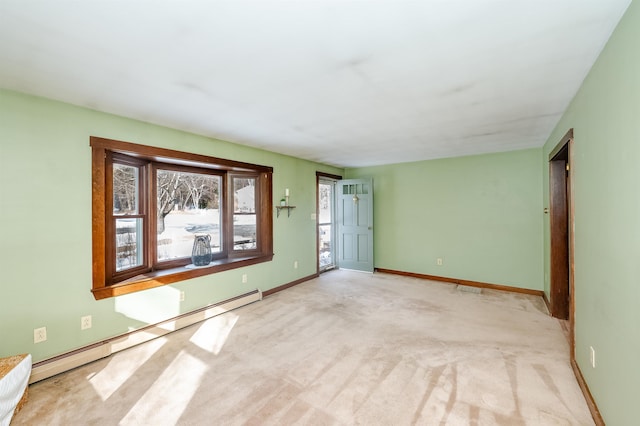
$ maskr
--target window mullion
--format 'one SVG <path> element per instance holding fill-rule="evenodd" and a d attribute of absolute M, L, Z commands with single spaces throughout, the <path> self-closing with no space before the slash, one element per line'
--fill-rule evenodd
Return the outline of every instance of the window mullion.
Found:
<path fill-rule="evenodd" d="M 232 233 L 229 228 L 232 224 L 232 216 L 230 216 L 230 206 L 232 206 L 232 200 L 230 203 L 230 192 L 229 190 L 230 180 L 227 172 L 222 175 L 222 181 L 220 187 L 220 191 L 222 192 L 219 197 L 221 205 L 219 206 L 221 210 L 221 218 L 220 231 L 222 234 L 221 238 L 222 246 L 222 256 L 226 257 L 230 254 L 229 238 Z"/>
<path fill-rule="evenodd" d="M 144 208 L 145 222 L 146 223 L 144 240 L 147 266 L 151 270 L 155 270 L 156 260 L 156 223 L 153 212 L 156 212 L 156 203 L 154 199 L 156 191 L 155 178 L 156 169 L 154 163 L 150 162 L 145 165 L 144 177 L 145 175 L 144 190 L 144 194 L 143 198 L 145 204 Z"/>
<path fill-rule="evenodd" d="M 228 174 L 226 175 L 227 181 L 227 185 L 225 185 L 226 193 L 225 201 L 226 199 L 224 214 L 226 218 L 225 234 L 224 238 L 226 250 L 229 256 L 233 253 L 233 240 L 234 234 L 233 230 L 234 224 L 234 198 L 233 181 L 233 177 Z"/>
<path fill-rule="evenodd" d="M 107 164 L 105 176 L 105 205 L 105 262 L 104 266 L 105 270 L 105 281 L 110 285 L 113 281 L 113 277 L 116 270 L 115 264 L 116 260 L 116 245 L 113 237 L 115 234 L 115 218 L 113 212 L 113 160 L 112 152 L 108 151 L 105 154 L 107 160 Z"/>

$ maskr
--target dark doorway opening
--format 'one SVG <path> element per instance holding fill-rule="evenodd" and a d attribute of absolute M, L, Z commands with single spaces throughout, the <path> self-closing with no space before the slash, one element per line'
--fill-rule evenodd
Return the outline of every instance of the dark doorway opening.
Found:
<path fill-rule="evenodd" d="M 573 317 L 574 313 L 573 306 L 574 287 L 573 276 L 573 234 L 574 212 L 572 197 L 572 162 L 573 130 L 571 128 L 549 155 L 549 185 L 550 243 L 550 298 L 549 305 L 552 316 L 564 320 L 569 320 L 570 341 L 573 353 L 574 330 Z"/>

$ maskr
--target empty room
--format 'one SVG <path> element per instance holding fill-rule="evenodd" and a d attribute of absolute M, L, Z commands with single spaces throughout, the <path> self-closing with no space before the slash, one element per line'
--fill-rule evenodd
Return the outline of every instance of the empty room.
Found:
<path fill-rule="evenodd" d="M 2 0 L 0 12 L 0 425 L 103 425 L 243 424 L 287 425 L 630 425 L 638 423 L 640 310 L 640 5 L 632 0 L 486 1 L 141 1 Z"/>

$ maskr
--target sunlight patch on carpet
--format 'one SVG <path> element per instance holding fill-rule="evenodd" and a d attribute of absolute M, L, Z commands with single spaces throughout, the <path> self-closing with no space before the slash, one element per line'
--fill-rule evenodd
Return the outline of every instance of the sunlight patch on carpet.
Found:
<path fill-rule="evenodd" d="M 89 382 L 103 401 L 105 401 L 132 378 L 137 370 L 141 367 L 159 350 L 168 342 L 166 338 L 161 337 L 149 342 L 145 345 L 140 345 L 133 349 L 137 352 L 135 357 L 114 356 L 109 359 L 108 365 L 98 372 L 92 374 L 87 377 Z"/>
<path fill-rule="evenodd" d="M 210 319 L 202 323 L 190 339 L 190 342 L 207 351 L 217 355 L 222 349 L 229 335 L 239 318 L 239 316 L 230 312 L 225 315 L 221 315 Z"/>
<path fill-rule="evenodd" d="M 175 358 L 161 373 L 152 385 L 143 393 L 135 404 L 122 420 L 120 424 L 176 424 L 189 404 L 194 395 L 200 387 L 200 383 L 207 370 L 207 364 L 182 350 Z"/>

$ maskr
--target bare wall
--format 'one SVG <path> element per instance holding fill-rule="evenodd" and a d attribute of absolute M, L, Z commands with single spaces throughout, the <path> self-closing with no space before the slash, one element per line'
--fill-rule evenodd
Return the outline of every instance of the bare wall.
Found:
<path fill-rule="evenodd" d="M 540 148 L 520 151 L 435 160 L 346 170 L 348 178 L 372 177 L 374 181 L 374 213 L 375 267 L 539 290 L 543 289 L 542 268 L 542 178 L 539 166 Z M 443 258 L 443 266 L 435 265 L 438 258 Z"/>

